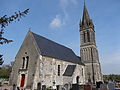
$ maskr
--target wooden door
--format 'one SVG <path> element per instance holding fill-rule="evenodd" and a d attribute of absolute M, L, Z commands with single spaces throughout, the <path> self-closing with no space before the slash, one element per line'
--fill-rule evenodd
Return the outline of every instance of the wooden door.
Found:
<path fill-rule="evenodd" d="M 24 87 L 25 81 L 25 74 L 22 74 L 21 77 L 21 82 L 20 87 Z"/>

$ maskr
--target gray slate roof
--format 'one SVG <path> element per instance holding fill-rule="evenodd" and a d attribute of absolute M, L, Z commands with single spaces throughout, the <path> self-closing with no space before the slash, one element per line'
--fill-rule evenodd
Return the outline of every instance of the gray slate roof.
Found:
<path fill-rule="evenodd" d="M 64 76 L 72 76 L 75 70 L 76 66 L 77 65 L 68 65 L 63 75 Z"/>
<path fill-rule="evenodd" d="M 31 32 L 37 44 L 40 51 L 41 55 L 51 57 L 58 59 L 65 60 L 63 61 L 73 62 L 74 63 L 83 65 L 83 64 L 78 56 L 76 56 L 74 52 L 73 53 L 72 49 L 66 47 L 57 43 L 46 38 L 36 34 L 32 32 Z"/>

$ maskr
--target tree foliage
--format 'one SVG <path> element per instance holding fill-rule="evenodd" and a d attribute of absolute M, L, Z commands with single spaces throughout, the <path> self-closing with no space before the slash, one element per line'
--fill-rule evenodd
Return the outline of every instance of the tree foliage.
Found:
<path fill-rule="evenodd" d="M 8 65 L 1 67 L 0 72 L 0 78 L 3 78 L 8 79 L 10 75 L 12 68 L 12 66 L 11 65 Z"/>
<path fill-rule="evenodd" d="M 1 17 L 0 18 L 0 42 L 1 46 L 3 44 L 9 43 L 14 41 L 12 40 L 10 40 L 4 37 L 3 36 L 3 35 L 5 31 L 6 26 L 8 26 L 8 24 L 14 21 L 19 21 L 22 17 L 26 17 L 24 16 L 28 13 L 29 9 L 24 10 L 23 12 L 17 11 L 19 12 L 15 12 L 15 14 L 9 17 L 6 15 L 5 15 Z M 3 63 L 3 61 L 2 56 L 4 55 L 0 55 L 0 65 L 4 64 Z"/>
<path fill-rule="evenodd" d="M 104 80 L 110 80 L 119 81 L 120 83 L 120 75 L 111 74 L 109 75 L 103 75 Z"/>
<path fill-rule="evenodd" d="M 1 27 L 0 34 L 0 44 L 2 44 L 12 42 L 12 40 L 9 40 L 3 37 L 4 32 L 4 28 L 5 30 L 6 26 L 9 26 L 7 25 L 13 21 L 17 21 L 15 20 L 19 21 L 21 17 L 23 17 L 28 13 L 29 9 L 24 10 L 26 11 L 20 12 L 20 10 L 17 14 L 17 12 L 14 13 L 16 14 L 9 17 L 6 16 L 8 15 L 5 15 L 1 17 L 0 18 L 0 29 Z"/>

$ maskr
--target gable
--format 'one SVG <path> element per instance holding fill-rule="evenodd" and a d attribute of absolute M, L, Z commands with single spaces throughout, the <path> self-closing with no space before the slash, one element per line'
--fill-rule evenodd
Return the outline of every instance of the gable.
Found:
<path fill-rule="evenodd" d="M 34 39 L 30 33 L 28 31 L 28 33 L 25 38 L 17 54 L 15 58 L 15 60 L 14 64 L 12 68 L 11 80 L 10 83 L 17 83 L 17 80 L 19 74 L 21 74 L 17 72 L 20 72 L 23 65 L 23 63 L 24 59 L 22 58 L 29 57 L 28 66 L 25 67 L 28 67 L 27 85 L 28 83 L 30 85 L 34 77 L 33 76 L 34 72 L 35 73 L 36 68 L 36 64 L 39 57 L 39 53 L 37 47 L 36 48 L 36 44 L 34 40 Z M 25 70 L 27 70 L 26 68 Z"/>
<path fill-rule="evenodd" d="M 37 52 L 38 56 L 39 54 L 39 52 L 37 46 L 36 48 L 36 43 L 31 33 L 29 32 L 31 31 L 29 31 L 26 36 L 21 46 L 20 47 L 20 48 L 16 56 L 16 57 L 20 55 L 20 57 L 22 53 L 24 56 L 23 51 L 25 53 L 26 52 L 30 52 L 28 53 L 33 52 L 31 53 Z M 33 49 L 34 49 L 34 50 L 33 51 Z"/>

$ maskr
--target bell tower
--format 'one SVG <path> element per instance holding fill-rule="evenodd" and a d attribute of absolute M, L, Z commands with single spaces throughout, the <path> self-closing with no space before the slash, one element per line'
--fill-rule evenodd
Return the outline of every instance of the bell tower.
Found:
<path fill-rule="evenodd" d="M 81 42 L 80 48 L 80 52 L 81 60 L 84 62 L 85 66 L 85 77 L 86 83 L 90 82 L 94 84 L 99 81 L 102 81 L 102 77 L 101 68 L 99 60 L 98 52 L 96 44 L 95 35 L 94 25 L 92 21 L 92 18 L 91 20 L 87 10 L 85 2 L 84 4 L 83 16 L 82 19 L 80 21 L 80 44 Z"/>

